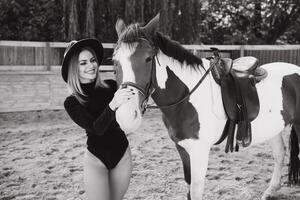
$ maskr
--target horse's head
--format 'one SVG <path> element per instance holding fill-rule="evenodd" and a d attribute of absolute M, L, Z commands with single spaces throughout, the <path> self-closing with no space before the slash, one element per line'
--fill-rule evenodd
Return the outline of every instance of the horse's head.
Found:
<path fill-rule="evenodd" d="M 116 119 L 122 129 L 126 132 L 130 132 L 135 130 L 140 126 L 143 112 L 145 111 L 147 101 L 152 91 L 152 78 L 154 78 L 155 62 L 156 49 L 155 49 L 152 38 L 155 31 L 158 25 L 159 15 L 155 16 L 148 24 L 143 27 L 141 27 L 137 24 L 126 26 L 123 20 L 119 19 L 116 24 L 116 30 L 118 34 L 118 42 L 114 52 L 113 59 L 115 63 L 117 72 L 117 81 L 121 87 L 129 87 L 136 91 L 136 98 L 129 102 L 120 106 L 116 112 Z"/>

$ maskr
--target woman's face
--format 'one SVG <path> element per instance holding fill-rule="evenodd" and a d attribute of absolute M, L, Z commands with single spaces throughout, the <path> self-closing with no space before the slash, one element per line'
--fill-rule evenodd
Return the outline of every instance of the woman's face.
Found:
<path fill-rule="evenodd" d="M 82 50 L 79 55 L 79 78 L 81 83 L 89 83 L 94 81 L 97 75 L 98 71 L 98 64 L 96 59 L 94 55 L 88 50 Z"/>

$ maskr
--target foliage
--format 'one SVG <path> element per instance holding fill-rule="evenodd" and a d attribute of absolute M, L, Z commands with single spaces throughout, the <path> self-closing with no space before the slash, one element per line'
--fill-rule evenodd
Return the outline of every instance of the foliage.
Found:
<path fill-rule="evenodd" d="M 0 40 L 34 40 L 38 41 L 49 40 L 60 40 L 62 35 L 61 16 L 59 13 L 62 13 L 61 8 L 62 8 L 60 0 L 38 0 L 40 1 L 32 0 L 0 0 L 0 27 L 1 25 L 0 34 Z"/>
<path fill-rule="evenodd" d="M 219 19 L 220 23 L 217 27 L 223 29 L 225 43 L 234 44 L 272 44 L 290 41 L 292 41 L 290 37 L 288 40 L 287 36 L 290 35 L 289 30 L 292 26 L 300 27 L 299 21 L 300 13 L 300 7 L 299 0 L 241 0 L 225 0 L 221 1 L 217 0 L 211 0 L 209 4 L 213 5 L 212 10 L 212 15 Z"/>
<path fill-rule="evenodd" d="M 68 41 L 85 37 L 96 37 L 103 42 L 115 42 L 117 38 L 114 28 L 115 23 L 118 17 L 122 17 L 127 24 L 135 22 L 145 24 L 160 11 L 161 13 L 161 31 L 178 41 L 185 44 L 265 44 L 288 43 L 295 44 L 300 42 L 300 5 L 299 0 L 195 0 L 105 0 L 0 0 L 0 40 L 24 40 L 47 41 Z"/>

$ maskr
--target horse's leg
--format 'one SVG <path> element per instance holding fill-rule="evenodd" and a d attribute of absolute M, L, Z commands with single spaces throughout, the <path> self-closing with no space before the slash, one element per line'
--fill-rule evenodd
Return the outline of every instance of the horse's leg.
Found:
<path fill-rule="evenodd" d="M 191 175 L 190 164 L 190 160 L 189 155 L 184 148 L 177 144 L 176 143 L 176 147 L 178 151 L 182 161 L 183 165 L 184 174 L 185 182 L 186 182 L 188 186 L 188 190 L 190 188 L 191 180 Z M 188 193 L 187 196 L 188 200 L 190 199 L 190 193 Z"/>
<path fill-rule="evenodd" d="M 283 141 L 282 134 L 283 133 L 280 133 L 274 137 L 270 140 L 271 145 L 274 159 L 275 159 L 275 164 L 273 173 L 271 181 L 269 186 L 265 192 L 263 193 L 262 200 L 268 199 L 270 197 L 277 191 L 281 188 L 281 175 L 282 168 L 284 164 L 284 158 L 286 149 Z"/>
<path fill-rule="evenodd" d="M 298 125 L 294 124 L 290 135 L 290 153 L 289 172 L 288 174 L 289 178 L 289 184 L 296 184 L 300 182 L 300 125 Z"/>
<path fill-rule="evenodd" d="M 202 200 L 202 199 L 204 188 L 205 177 L 207 170 L 209 153 L 210 147 L 207 142 L 200 141 L 199 139 L 186 139 L 179 142 L 177 143 L 181 146 L 186 150 L 189 155 L 190 161 L 191 177 L 190 192 L 191 200 Z"/>

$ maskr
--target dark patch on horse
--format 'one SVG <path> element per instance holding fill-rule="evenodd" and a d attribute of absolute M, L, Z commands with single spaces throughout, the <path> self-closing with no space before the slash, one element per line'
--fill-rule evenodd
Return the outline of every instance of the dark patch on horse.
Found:
<path fill-rule="evenodd" d="M 298 156 L 299 154 L 299 145 L 300 139 L 299 135 L 300 131 L 300 126 L 294 126 L 294 124 L 291 131 L 290 140 L 290 160 L 289 165 L 288 180 L 290 184 L 297 184 L 300 180 L 300 161 Z"/>
<path fill-rule="evenodd" d="M 163 109 L 161 109 L 163 113 L 168 120 L 165 119 L 164 122 L 169 131 L 168 131 L 170 136 L 173 141 L 177 143 L 179 141 L 190 138 L 198 139 L 198 133 L 200 129 L 200 124 L 198 118 L 198 114 L 196 110 L 190 102 L 186 101 L 179 104 L 179 105 Z M 166 89 L 160 89 L 157 85 L 155 92 L 151 95 L 157 105 L 164 105 L 176 102 L 186 96 L 189 90 L 185 84 L 167 67 L 168 78 L 166 82 Z"/>
<path fill-rule="evenodd" d="M 189 154 L 187 153 L 185 149 L 177 144 L 176 143 L 176 147 L 178 151 L 181 158 L 183 164 L 184 176 L 186 183 L 190 185 L 191 183 L 191 176 L 190 159 Z"/>
<path fill-rule="evenodd" d="M 182 63 L 184 63 L 184 61 L 195 70 L 199 70 L 199 66 L 203 67 L 203 65 L 202 60 L 183 47 L 182 48 L 181 44 L 176 41 L 170 39 L 159 32 L 156 32 L 153 39 L 155 44 L 164 54 L 177 60 Z"/>
<path fill-rule="evenodd" d="M 300 76 L 297 74 L 291 74 L 283 77 L 282 84 L 282 89 L 281 87 L 283 98 L 283 109 L 282 114 L 285 124 L 292 124 L 292 128 L 290 138 L 290 154 L 289 171 L 288 175 L 290 184 L 297 184 L 300 179 L 300 163 L 298 155 L 299 155 L 300 133 L 300 86 L 299 88 L 300 82 Z"/>
<path fill-rule="evenodd" d="M 281 87 L 283 98 L 283 109 L 282 114 L 285 124 L 296 124 L 300 125 L 300 86 L 299 88 L 300 82 L 300 76 L 297 74 L 293 74 L 285 76 L 284 75 L 282 82 L 282 89 Z"/>

